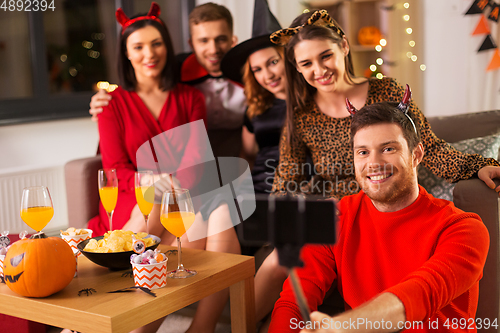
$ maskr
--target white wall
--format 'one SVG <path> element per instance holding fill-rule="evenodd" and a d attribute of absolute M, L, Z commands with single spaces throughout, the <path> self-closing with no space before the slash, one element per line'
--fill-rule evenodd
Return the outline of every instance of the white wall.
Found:
<path fill-rule="evenodd" d="M 471 36 L 480 18 L 480 15 L 464 15 L 472 3 L 472 0 L 424 0 L 424 23 L 425 62 L 427 69 L 424 74 L 425 106 L 422 108 L 427 116 L 460 114 L 464 113 L 500 109 L 500 70 L 485 72 L 495 50 L 489 50 L 477 53 L 486 35 Z M 490 21 L 489 25 L 494 39 L 497 40 L 498 24 Z"/>
<path fill-rule="evenodd" d="M 27 169 L 31 168 L 44 167 L 63 165 L 70 160 L 95 155 L 98 141 L 97 125 L 87 118 L 32 123 L 8 126 L 0 126 L 0 173 L 5 172 L 9 172 L 18 168 Z"/>
<path fill-rule="evenodd" d="M 58 230 L 66 228 L 68 215 L 63 167 L 65 163 L 71 160 L 95 155 L 98 142 L 98 134 L 96 125 L 88 118 L 33 123 L 8 126 L 0 126 L 0 201 L 2 205 L 0 215 L 0 226 L 12 233 L 18 233 L 22 230 L 32 230 L 25 226 L 20 218 L 18 211 L 21 199 L 22 188 L 26 186 L 45 185 L 49 187 L 54 206 L 54 218 L 44 230 L 50 236 L 58 234 Z M 47 180 L 51 184 L 44 184 Z M 41 171 L 44 176 L 39 176 Z"/>

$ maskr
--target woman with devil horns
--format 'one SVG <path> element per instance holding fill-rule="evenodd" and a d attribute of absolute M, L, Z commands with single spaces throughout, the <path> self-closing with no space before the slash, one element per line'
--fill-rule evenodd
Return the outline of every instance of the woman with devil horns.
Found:
<path fill-rule="evenodd" d="M 100 115 L 98 124 L 103 168 L 113 168 L 117 170 L 119 194 L 117 204 L 113 216 L 113 228 L 135 231 L 147 231 L 145 221 L 137 205 L 135 194 L 134 173 L 139 169 L 146 169 L 145 164 L 168 161 L 168 166 L 161 165 L 161 173 L 154 165 L 147 168 L 160 174 L 168 169 L 180 168 L 188 159 L 192 159 L 203 152 L 194 135 L 190 135 L 188 139 L 180 143 L 172 141 L 158 149 L 160 135 L 174 128 L 206 118 L 204 96 L 197 89 L 178 83 L 175 74 L 175 54 L 169 32 L 164 22 L 159 18 L 160 8 L 156 3 L 152 3 L 150 11 L 145 15 L 141 15 L 129 19 L 120 7 L 116 13 L 117 20 L 122 27 L 118 48 L 118 62 L 120 86 L 110 94 L 113 98 Z M 149 232 L 161 237 L 163 242 L 172 243 L 176 238 L 163 228 L 159 220 L 159 205 L 155 205 L 148 222 Z M 108 217 L 101 204 L 99 215 L 89 221 L 89 226 L 97 236 L 109 230 Z M 151 145 L 147 147 L 151 156 L 151 148 L 155 149 L 153 161 L 145 162 L 148 158 L 139 154 L 145 145 Z M 189 182 L 199 181 L 194 176 L 180 184 L 185 188 L 191 188 Z M 183 151 L 182 156 L 177 151 Z"/>

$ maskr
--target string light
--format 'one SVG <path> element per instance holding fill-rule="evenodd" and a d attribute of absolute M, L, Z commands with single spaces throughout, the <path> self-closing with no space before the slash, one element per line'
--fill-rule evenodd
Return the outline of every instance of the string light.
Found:
<path fill-rule="evenodd" d="M 374 72 L 377 70 L 377 66 L 376 66 L 372 64 L 371 66 L 370 64 L 370 69 L 373 73 Z"/>
<path fill-rule="evenodd" d="M 418 56 L 416 55 L 412 52 L 408 51 L 405 55 L 414 62 L 418 61 Z M 408 22 L 410 21 L 410 15 L 405 13 L 402 17 L 403 21 Z M 415 48 L 416 44 L 415 40 L 409 40 L 408 44 L 411 48 Z M 412 27 L 407 27 L 405 30 L 406 34 L 410 35 L 414 32 L 413 31 Z M 403 5 L 404 9 L 409 9 L 410 5 L 410 3 L 408 2 L 404 2 Z M 426 68 L 425 64 L 421 64 L 419 67 L 421 71 L 425 71 L 427 69 Z"/>
<path fill-rule="evenodd" d="M 93 43 L 88 41 L 83 41 L 82 44 L 83 47 L 87 49 L 91 49 L 93 47 Z"/>
<path fill-rule="evenodd" d="M 376 62 L 379 66 L 383 64 L 383 62 L 384 62 L 382 58 L 377 58 Z"/>
<path fill-rule="evenodd" d="M 381 52 L 382 50 L 382 46 L 381 45 L 377 45 L 376 44 L 375 49 L 377 52 Z"/>
<path fill-rule="evenodd" d="M 385 39 L 380 39 L 379 44 L 383 47 L 385 47 L 387 44 L 387 40 Z"/>

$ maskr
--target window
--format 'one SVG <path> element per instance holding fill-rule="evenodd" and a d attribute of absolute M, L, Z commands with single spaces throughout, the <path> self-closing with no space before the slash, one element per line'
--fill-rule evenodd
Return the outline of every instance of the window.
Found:
<path fill-rule="evenodd" d="M 112 1 L 106 0 L 54 0 L 54 10 L 48 9 L 44 11 L 12 11 L 0 9 L 0 125 L 88 116 L 90 98 L 96 90 L 96 83 L 103 80 L 118 84 L 118 77 L 116 71 L 116 47 L 119 27 L 115 20 L 115 8 L 122 7 L 127 14 L 148 11 L 151 1 L 125 0 Z M 182 21 L 187 22 L 187 17 L 185 0 L 157 0 L 162 8 L 161 17 L 167 22 L 174 40 L 183 38 Z M 194 4 L 194 0 L 188 0 L 187 3 Z"/>

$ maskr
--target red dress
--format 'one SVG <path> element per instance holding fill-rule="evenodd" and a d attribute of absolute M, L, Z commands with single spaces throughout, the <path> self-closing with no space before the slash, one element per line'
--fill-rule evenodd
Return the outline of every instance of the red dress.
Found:
<path fill-rule="evenodd" d="M 157 120 L 153 116 L 141 99 L 135 92 L 126 91 L 120 87 L 111 93 L 112 99 L 109 104 L 99 116 L 100 151 L 102 156 L 103 168 L 113 168 L 117 170 L 119 194 L 117 204 L 113 216 L 113 229 L 121 229 L 129 219 L 132 210 L 136 203 L 134 187 L 134 174 L 137 169 L 137 150 L 144 144 L 152 141 L 154 137 L 179 126 L 199 120 L 206 121 L 206 108 L 203 94 L 195 88 L 182 84 L 177 84 L 170 92 Z M 190 160 L 197 159 L 204 153 L 198 149 L 191 149 L 184 141 L 180 150 L 178 143 L 166 142 L 162 154 L 171 154 L 172 158 L 157 156 L 158 160 L 167 161 L 171 164 L 169 168 L 174 169 L 186 164 L 191 166 Z M 103 235 L 109 228 L 109 222 L 106 212 L 100 203 L 99 215 L 91 219 L 88 227 L 93 230 L 95 236 Z M 195 177 L 188 178 L 180 184 L 187 189 L 195 182 L 199 180 Z M 183 154 L 181 158 L 178 157 L 181 150 L 192 154 Z M 166 171 L 162 166 L 161 171 Z"/>
<path fill-rule="evenodd" d="M 423 328 L 418 332 L 475 332 L 474 322 L 478 299 L 478 287 L 489 246 L 488 230 L 476 214 L 463 212 L 448 201 L 434 198 L 419 186 L 420 192 L 416 201 L 400 211 L 385 213 L 378 211 L 363 191 L 355 195 L 344 197 L 340 202 L 340 237 L 335 246 L 310 245 L 303 248 L 301 256 L 305 266 L 296 270 L 312 312 L 318 308 L 331 285 L 335 283 L 345 302 L 346 310 L 356 308 L 384 291 L 393 293 L 404 303 L 407 322 L 423 321 Z M 287 278 L 280 298 L 275 305 L 269 332 L 299 332 L 301 318 L 290 283 Z M 451 325 L 463 317 L 461 325 Z"/>

